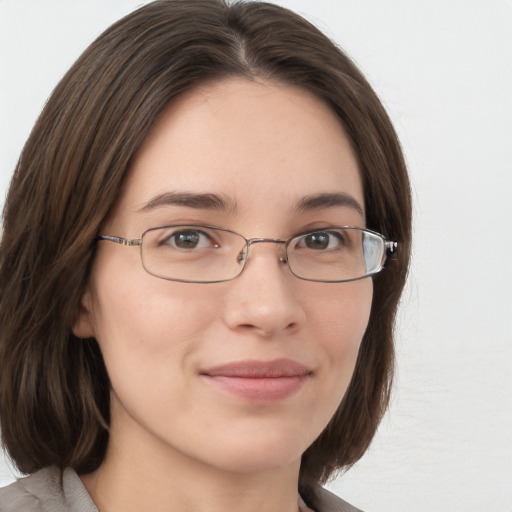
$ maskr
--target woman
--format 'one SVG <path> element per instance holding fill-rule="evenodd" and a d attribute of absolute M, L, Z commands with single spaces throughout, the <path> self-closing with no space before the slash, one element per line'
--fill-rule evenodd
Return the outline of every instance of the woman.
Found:
<path fill-rule="evenodd" d="M 3 443 L 20 471 L 30 475 L 0 492 L 0 510 L 273 510 L 356 510 L 317 485 L 358 461 L 369 445 L 388 403 L 393 364 L 392 325 L 407 271 L 410 240 L 410 196 L 406 170 L 396 135 L 382 106 L 361 74 L 341 51 L 306 21 L 286 9 L 258 2 L 227 4 L 219 0 L 161 0 L 149 4 L 113 25 L 88 48 L 53 92 L 21 155 L 5 205 L 0 274 L 1 284 L 0 406 Z"/>

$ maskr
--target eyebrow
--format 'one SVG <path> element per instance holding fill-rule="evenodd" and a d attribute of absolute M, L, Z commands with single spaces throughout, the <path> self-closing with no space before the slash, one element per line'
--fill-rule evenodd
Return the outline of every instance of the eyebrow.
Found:
<path fill-rule="evenodd" d="M 299 212 L 328 208 L 343 207 L 348 207 L 354 210 L 362 216 L 364 216 L 364 210 L 360 203 L 350 195 L 345 193 L 320 193 L 306 196 L 297 204 L 296 209 Z"/>
<path fill-rule="evenodd" d="M 185 192 L 167 192 L 156 196 L 141 207 L 138 211 L 150 211 L 159 207 L 166 206 L 183 206 L 191 208 L 209 210 L 218 210 L 228 212 L 232 212 L 236 210 L 237 206 L 236 202 L 227 197 L 223 197 L 219 195 L 211 193 L 206 193 L 202 194 Z"/>
<path fill-rule="evenodd" d="M 211 193 L 171 192 L 167 192 L 158 195 L 151 199 L 138 210 L 141 212 L 149 211 L 164 206 L 182 206 L 196 209 L 215 210 L 231 213 L 237 210 L 237 203 L 228 197 L 224 197 L 220 195 Z M 364 217 L 364 210 L 357 200 L 348 194 L 341 192 L 339 193 L 319 193 L 306 196 L 297 203 L 294 210 L 298 212 L 302 212 L 322 209 L 326 208 L 345 207 L 351 208 Z"/>

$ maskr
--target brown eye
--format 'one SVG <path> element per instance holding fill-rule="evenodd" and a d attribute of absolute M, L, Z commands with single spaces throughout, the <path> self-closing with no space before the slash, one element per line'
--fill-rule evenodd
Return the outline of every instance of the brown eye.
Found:
<path fill-rule="evenodd" d="M 180 249 L 189 250 L 210 247 L 215 246 L 209 236 L 204 232 L 197 230 L 183 230 L 170 234 L 163 242 L 175 248 Z"/>
<path fill-rule="evenodd" d="M 299 238 L 296 247 L 301 248 L 305 248 L 320 251 L 339 248 L 343 241 L 341 234 L 333 231 L 320 231 L 308 233 Z"/>

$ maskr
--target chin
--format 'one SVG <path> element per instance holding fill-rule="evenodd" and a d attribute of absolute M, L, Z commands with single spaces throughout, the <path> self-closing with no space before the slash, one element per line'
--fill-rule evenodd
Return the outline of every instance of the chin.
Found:
<path fill-rule="evenodd" d="M 292 435 L 285 433 L 280 434 L 276 432 L 271 433 L 263 429 L 258 433 L 248 433 L 241 438 L 232 437 L 227 440 L 221 440 L 210 445 L 210 451 L 207 446 L 201 457 L 218 468 L 232 473 L 249 473 L 278 470 L 282 468 L 295 467 L 299 468 L 302 455 L 311 443 Z"/>

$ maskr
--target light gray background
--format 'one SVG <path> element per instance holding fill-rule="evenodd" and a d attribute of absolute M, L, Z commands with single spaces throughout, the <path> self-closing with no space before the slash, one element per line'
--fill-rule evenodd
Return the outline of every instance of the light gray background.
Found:
<path fill-rule="evenodd" d="M 380 95 L 399 132 L 409 165 L 415 202 L 415 246 L 410 280 L 403 300 L 398 331 L 398 373 L 393 403 L 368 454 L 353 469 L 330 485 L 333 490 L 368 512 L 512 511 L 512 205 L 512 2 L 508 0 L 284 0 L 279 3 L 302 13 L 330 35 L 356 60 Z M 0 186 L 2 195 L 26 137 L 52 88 L 88 43 L 113 21 L 142 4 L 142 0 L 0 0 Z M 0 485 L 13 480 L 15 474 L 0 457 Z"/>

